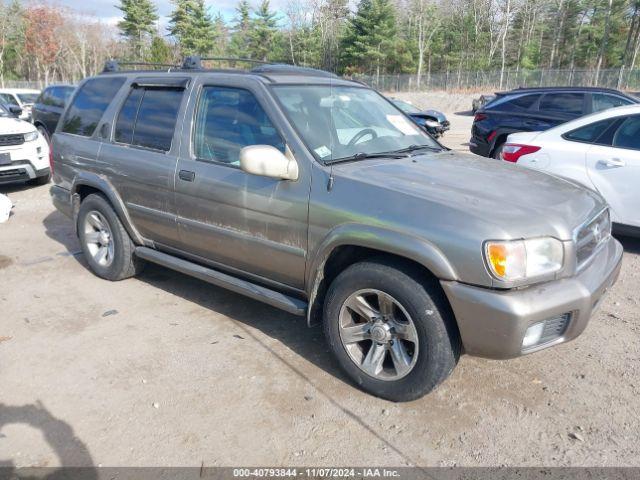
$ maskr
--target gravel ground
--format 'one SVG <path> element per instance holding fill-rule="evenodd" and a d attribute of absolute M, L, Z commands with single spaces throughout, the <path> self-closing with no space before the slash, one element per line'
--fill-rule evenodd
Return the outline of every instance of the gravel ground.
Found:
<path fill-rule="evenodd" d="M 393 404 L 364 394 L 349 383 L 329 355 L 319 328 L 308 329 L 298 318 L 171 271 L 151 266 L 138 278 L 110 284 L 89 272 L 69 221 L 51 207 L 47 187 L 0 187 L 15 203 L 14 215 L 0 229 L 0 465 L 33 466 L 83 465 L 136 466 L 330 465 L 381 466 L 423 465 L 436 466 L 560 465 L 619 466 L 640 465 L 640 357 L 640 240 L 623 239 L 626 251 L 621 275 L 584 334 L 575 341 L 519 359 L 502 362 L 463 357 L 451 378 L 430 396 L 407 404 Z M 464 151 L 472 118 L 447 111 L 453 126 L 443 143 Z"/>

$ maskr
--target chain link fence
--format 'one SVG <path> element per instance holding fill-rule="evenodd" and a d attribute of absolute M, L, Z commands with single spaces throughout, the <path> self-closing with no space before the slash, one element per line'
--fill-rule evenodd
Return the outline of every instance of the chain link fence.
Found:
<path fill-rule="evenodd" d="M 388 92 L 406 92 L 426 90 L 490 92 L 497 90 L 508 90 L 519 87 L 580 86 L 597 86 L 629 91 L 640 91 L 640 69 L 628 70 L 623 69 L 587 70 L 574 69 L 560 70 L 506 70 L 502 73 L 498 71 L 452 71 L 432 73 L 423 75 L 419 78 L 414 74 L 406 74 L 371 76 L 353 76 L 357 79 L 378 90 Z"/>
<path fill-rule="evenodd" d="M 36 89 L 41 90 L 42 86 L 39 82 L 35 81 L 19 80 L 4 80 L 0 86 L 0 87 L 5 88 L 19 88 L 32 89 Z"/>

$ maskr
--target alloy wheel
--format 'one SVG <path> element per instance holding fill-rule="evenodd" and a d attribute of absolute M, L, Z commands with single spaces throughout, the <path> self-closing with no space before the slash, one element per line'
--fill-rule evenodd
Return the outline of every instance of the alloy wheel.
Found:
<path fill-rule="evenodd" d="M 415 366 L 418 356 L 418 335 L 413 321 L 401 303 L 385 292 L 374 289 L 364 289 L 351 294 L 342 305 L 339 317 L 339 332 L 342 343 L 351 360 L 368 375 L 380 380 L 397 380 L 409 374 Z"/>

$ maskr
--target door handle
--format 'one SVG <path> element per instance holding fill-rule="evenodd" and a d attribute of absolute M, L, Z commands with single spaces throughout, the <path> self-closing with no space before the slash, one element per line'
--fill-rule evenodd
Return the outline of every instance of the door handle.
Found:
<path fill-rule="evenodd" d="M 607 167 L 610 167 L 614 168 L 619 167 L 623 167 L 626 165 L 625 161 L 618 158 L 609 158 L 611 159 L 602 160 L 601 159 L 599 163 Z"/>
<path fill-rule="evenodd" d="M 185 181 L 192 182 L 194 181 L 195 177 L 195 172 L 186 170 L 180 170 L 178 175 L 180 179 Z"/>

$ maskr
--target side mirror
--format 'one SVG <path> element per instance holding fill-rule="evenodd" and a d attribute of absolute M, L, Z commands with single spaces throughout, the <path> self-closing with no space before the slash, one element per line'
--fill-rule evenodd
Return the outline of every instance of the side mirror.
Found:
<path fill-rule="evenodd" d="M 299 175 L 298 164 L 294 159 L 287 156 L 274 147 L 269 145 L 253 145 L 242 148 L 240 152 L 240 165 L 242 170 L 248 173 L 273 178 L 287 180 L 297 180 Z"/>
<path fill-rule="evenodd" d="M 9 112 L 16 117 L 19 117 L 21 114 L 22 116 L 23 111 L 21 107 L 16 105 L 10 105 L 9 108 Z"/>

